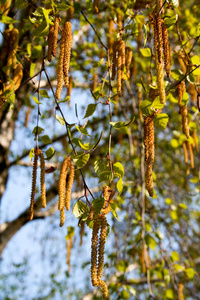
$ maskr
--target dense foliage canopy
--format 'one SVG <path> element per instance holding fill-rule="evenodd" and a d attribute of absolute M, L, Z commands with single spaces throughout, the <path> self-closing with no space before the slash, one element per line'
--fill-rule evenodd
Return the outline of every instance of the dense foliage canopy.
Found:
<path fill-rule="evenodd" d="M 77 1 L 45 1 L 1 0 L 0 9 L 1 26 L 0 81 L 0 195 L 2 199 L 2 210 L 5 214 L 1 228 L 1 236 L 3 299 L 86 299 L 179 299 L 199 299 L 200 289 L 200 188 L 199 184 L 200 84 L 200 8 L 198 0 L 169 0 Z M 23 283 L 28 277 L 27 269 L 31 267 L 33 251 L 11 267 L 5 271 L 9 263 L 8 256 L 15 252 L 14 236 L 19 230 L 23 232 L 27 226 L 28 230 L 24 235 L 22 244 L 33 242 L 34 238 L 40 240 L 42 257 L 37 257 L 38 273 L 45 274 L 35 287 L 32 282 Z M 49 262 L 49 267 L 45 269 L 44 256 Z M 66 250 L 67 254 L 67 265 L 63 268 Z M 40 172 L 40 182 L 36 175 Z"/>

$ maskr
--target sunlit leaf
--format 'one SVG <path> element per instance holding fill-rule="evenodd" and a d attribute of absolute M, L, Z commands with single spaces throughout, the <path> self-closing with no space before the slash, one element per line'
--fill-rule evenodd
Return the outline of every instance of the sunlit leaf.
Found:
<path fill-rule="evenodd" d="M 85 166 L 87 163 L 90 157 L 90 156 L 89 152 L 88 154 L 84 154 L 76 155 L 73 156 L 73 160 L 76 165 L 79 169 Z"/>

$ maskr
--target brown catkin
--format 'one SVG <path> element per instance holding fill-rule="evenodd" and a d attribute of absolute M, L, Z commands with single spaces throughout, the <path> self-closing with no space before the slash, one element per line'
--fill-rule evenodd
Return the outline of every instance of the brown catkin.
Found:
<path fill-rule="evenodd" d="M 45 208 L 46 206 L 46 197 L 45 180 L 45 165 L 44 156 L 41 150 L 38 151 L 38 152 L 40 159 L 40 164 L 41 172 L 40 177 L 41 189 L 41 193 L 42 207 Z"/>
<path fill-rule="evenodd" d="M 62 227 L 64 225 L 65 219 L 65 207 L 62 207 L 60 210 L 60 225 L 58 226 Z"/>
<path fill-rule="evenodd" d="M 188 139 L 190 138 L 188 122 L 188 112 L 187 105 L 182 105 L 182 102 L 183 96 L 186 90 L 185 83 L 183 80 L 182 82 L 177 85 L 178 99 L 179 108 L 182 118 L 182 130 L 183 134 L 185 134 Z"/>
<path fill-rule="evenodd" d="M 178 300 L 184 300 L 183 291 L 183 287 L 184 287 L 182 283 L 179 283 L 178 286 Z"/>
<path fill-rule="evenodd" d="M 19 63 L 19 65 L 18 63 L 14 72 L 13 78 L 14 84 L 14 90 L 16 90 L 20 87 L 23 76 L 23 73 L 22 64 Z"/>
<path fill-rule="evenodd" d="M 52 59 L 53 44 L 54 34 L 54 25 L 51 25 L 49 29 L 48 40 L 48 48 L 47 59 L 50 63 Z"/>
<path fill-rule="evenodd" d="M 170 58 L 169 47 L 168 34 L 167 27 L 164 21 L 162 21 L 162 34 L 163 46 L 164 58 L 164 62 L 165 70 L 168 78 L 169 77 L 170 77 L 171 72 L 170 67 Z"/>
<path fill-rule="evenodd" d="M 98 234 L 100 226 L 100 221 L 97 215 L 96 217 L 95 215 L 94 219 L 92 235 L 91 253 L 91 279 L 93 286 L 99 286 L 99 280 L 97 276 L 97 262 L 98 244 Z"/>
<path fill-rule="evenodd" d="M 108 42 L 109 54 L 111 55 L 113 51 L 113 42 L 114 44 L 113 34 L 115 30 L 114 25 L 114 21 L 111 19 L 109 19 L 109 23 L 108 38 Z"/>
<path fill-rule="evenodd" d="M 69 83 L 68 73 L 69 71 L 70 58 L 72 43 L 72 26 L 70 22 L 66 22 L 65 25 L 64 31 L 65 39 L 64 56 L 63 66 L 63 70 L 65 86 L 68 87 Z"/>
<path fill-rule="evenodd" d="M 30 116 L 31 111 L 31 107 L 28 107 L 25 118 L 25 121 L 24 126 L 27 128 Z"/>
<path fill-rule="evenodd" d="M 67 97 L 69 97 L 68 104 L 69 108 L 70 107 L 70 103 L 72 90 L 73 84 L 73 79 L 72 75 L 70 75 L 69 80 L 69 85 L 67 89 Z"/>
<path fill-rule="evenodd" d="M 64 58 L 65 42 L 65 29 L 63 29 L 61 37 L 60 54 L 58 67 L 57 78 L 57 86 L 55 95 L 58 100 L 60 99 L 60 97 L 62 89 L 63 81 L 63 66 Z"/>
<path fill-rule="evenodd" d="M 107 221 L 105 216 L 102 216 L 101 219 L 101 229 L 99 241 L 98 254 L 98 265 L 97 276 L 100 282 L 103 273 L 104 263 L 104 256 L 105 244 L 107 229 Z"/>
<path fill-rule="evenodd" d="M 118 11 L 117 15 L 117 26 L 119 33 L 122 29 L 122 12 L 121 10 L 120 13 Z"/>
<path fill-rule="evenodd" d="M 70 21 L 72 19 L 74 11 L 74 7 L 70 7 L 67 11 L 67 14 L 66 21 Z"/>
<path fill-rule="evenodd" d="M 188 140 L 187 144 L 190 156 L 190 160 L 191 168 L 194 168 L 194 156 L 192 146 L 190 142 Z"/>
<path fill-rule="evenodd" d="M 126 69 L 126 73 L 128 80 L 130 77 L 130 67 L 132 59 L 132 51 L 130 47 L 126 47 L 126 56 L 125 61 Z"/>
<path fill-rule="evenodd" d="M 184 140 L 183 145 L 184 155 L 185 163 L 188 164 L 188 155 L 187 142 L 185 141 Z"/>
<path fill-rule="evenodd" d="M 157 78 L 157 83 L 159 91 L 160 101 L 163 105 L 165 102 L 165 96 L 164 77 L 164 73 L 162 55 L 162 50 L 163 44 L 162 35 L 161 18 L 159 14 L 155 14 L 154 21 L 153 26 L 154 24 L 154 38 L 155 58 L 156 62 Z"/>
<path fill-rule="evenodd" d="M 119 40 L 117 43 L 117 49 L 118 53 L 117 60 L 117 93 L 119 97 L 121 96 L 122 86 L 122 79 L 124 79 L 124 75 L 125 59 L 125 42 L 123 40 Z"/>
<path fill-rule="evenodd" d="M 91 207 L 88 215 L 88 219 L 91 220 L 93 219 L 94 215 L 95 212 L 94 207 Z"/>
<path fill-rule="evenodd" d="M 93 9 L 95 14 L 98 14 L 99 13 L 99 9 L 100 3 L 102 1 L 98 0 L 93 0 Z"/>
<path fill-rule="evenodd" d="M 152 163 L 154 162 L 155 152 L 155 147 L 154 142 L 155 144 L 154 127 L 154 123 L 152 118 L 148 116 L 148 117 L 145 118 L 144 123 L 144 136 L 145 154 L 145 161 L 148 163 Z"/>
<path fill-rule="evenodd" d="M 106 284 L 103 280 L 100 280 L 99 285 L 101 287 L 103 294 L 103 298 L 108 298 L 108 288 Z"/>
<path fill-rule="evenodd" d="M 63 162 L 61 169 L 59 180 L 59 184 L 58 189 L 59 198 L 58 209 L 61 210 L 64 206 L 65 208 L 65 199 L 66 181 L 67 173 L 70 166 L 70 158 L 68 157 L 66 157 Z"/>
<path fill-rule="evenodd" d="M 30 208 L 30 220 L 34 219 L 33 218 L 34 210 L 34 200 L 36 189 L 36 183 L 37 173 L 37 169 L 38 153 L 36 149 L 35 148 L 34 155 L 35 153 L 33 164 L 32 181 L 31 195 Z"/>
<path fill-rule="evenodd" d="M 66 192 L 65 201 L 65 206 L 68 211 L 70 208 L 71 192 L 72 187 L 74 179 L 74 165 L 72 161 L 70 163 L 70 169 L 69 176 L 67 184 Z"/>
<path fill-rule="evenodd" d="M 153 197 L 153 184 L 152 169 L 152 164 L 150 163 L 151 164 L 147 164 L 146 174 L 145 176 L 146 188 L 150 196 Z"/>

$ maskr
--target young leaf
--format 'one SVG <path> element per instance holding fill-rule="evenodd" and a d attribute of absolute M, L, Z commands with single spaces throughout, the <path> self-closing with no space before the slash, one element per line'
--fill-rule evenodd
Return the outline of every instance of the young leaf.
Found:
<path fill-rule="evenodd" d="M 118 130 L 123 127 L 125 126 L 125 122 L 110 122 L 111 126 L 112 126 L 116 129 Z"/>
<path fill-rule="evenodd" d="M 32 148 L 29 153 L 29 156 L 30 162 L 34 156 L 34 148 Z"/>
<path fill-rule="evenodd" d="M 71 96 L 67 96 L 64 100 L 59 100 L 58 103 L 63 103 L 69 101 L 70 97 Z"/>
<path fill-rule="evenodd" d="M 172 71 L 171 69 L 171 76 L 174 80 L 178 81 L 182 79 L 184 76 L 183 72 L 181 70 L 177 69 L 173 69 Z"/>
<path fill-rule="evenodd" d="M 44 144 L 48 144 L 52 143 L 52 142 L 48 135 L 45 135 L 41 137 L 41 139 Z"/>
<path fill-rule="evenodd" d="M 99 177 L 99 183 L 103 181 L 112 181 L 113 179 L 113 172 L 111 171 L 105 171 L 101 173 Z"/>
<path fill-rule="evenodd" d="M 84 144 L 83 145 L 79 139 L 78 142 L 78 143 L 81 148 L 85 150 L 89 150 L 90 148 L 90 143 Z"/>
<path fill-rule="evenodd" d="M 41 104 L 41 102 L 38 102 L 40 101 L 36 98 L 38 97 L 33 96 L 33 99 L 36 104 Z"/>
<path fill-rule="evenodd" d="M 86 128 L 79 126 L 75 126 L 78 131 L 85 135 L 89 135 Z"/>
<path fill-rule="evenodd" d="M 159 128 L 165 129 L 167 125 L 169 118 L 167 114 L 163 113 L 159 114 L 157 114 L 154 122 L 155 126 Z"/>
<path fill-rule="evenodd" d="M 34 128 L 32 132 L 33 134 L 37 134 L 37 135 L 41 134 L 44 130 L 44 129 L 38 126 L 34 127 Z"/>
<path fill-rule="evenodd" d="M 120 178 L 117 183 L 117 188 L 120 196 L 121 192 L 122 194 L 123 188 L 123 183 L 122 178 Z"/>
<path fill-rule="evenodd" d="M 87 205 L 80 200 L 78 200 L 75 204 L 73 208 L 73 213 L 76 218 L 81 218 L 84 214 L 89 212 L 89 209 Z"/>
<path fill-rule="evenodd" d="M 95 112 L 97 105 L 98 104 L 89 104 L 86 111 L 84 118 L 86 118 L 92 115 L 93 115 L 94 111 Z"/>
<path fill-rule="evenodd" d="M 119 177 L 123 177 L 124 175 L 124 170 L 123 165 L 119 162 L 115 162 L 117 163 L 113 164 L 113 169 L 115 176 Z"/>
<path fill-rule="evenodd" d="M 27 1 L 17 0 L 15 0 L 15 5 L 17 9 L 23 9 L 27 7 L 28 5 L 29 4 L 25 2 Z"/>
<path fill-rule="evenodd" d="M 151 49 L 149 48 L 142 48 L 144 49 L 140 49 L 141 53 L 144 57 L 151 57 L 152 53 L 151 55 Z"/>
<path fill-rule="evenodd" d="M 96 160 L 94 163 L 94 167 L 95 173 L 98 175 L 96 176 L 100 176 L 101 173 L 107 169 L 106 165 L 104 164 L 102 160 Z"/>
<path fill-rule="evenodd" d="M 56 114 L 55 116 L 57 120 L 61 125 L 65 125 L 65 123 L 64 119 Z"/>
<path fill-rule="evenodd" d="M 140 105 L 140 109 L 144 115 L 148 116 L 151 112 L 151 110 L 152 102 L 148 100 L 143 100 Z"/>
<path fill-rule="evenodd" d="M 46 157 L 47 160 L 51 159 L 55 153 L 54 148 L 50 147 L 49 149 L 45 151 Z"/>
<path fill-rule="evenodd" d="M 178 18 L 178 14 L 176 14 L 174 15 L 169 18 L 165 18 L 165 23 L 167 26 L 167 28 L 169 28 L 177 22 Z"/>
<path fill-rule="evenodd" d="M 116 211 L 116 209 L 114 203 L 110 203 L 111 211 L 114 217 L 120 222 L 122 222 L 119 217 Z"/>
<path fill-rule="evenodd" d="M 46 90 L 40 90 L 40 96 L 43 98 L 50 98 Z"/>
<path fill-rule="evenodd" d="M 143 26 L 143 33 L 144 43 L 144 47 L 145 47 L 147 39 L 147 29 L 145 23 Z"/>
<path fill-rule="evenodd" d="M 88 154 L 82 154 L 74 156 L 73 159 L 74 162 L 78 168 L 79 169 L 86 165 L 90 157 L 90 156 L 89 152 Z"/>
<path fill-rule="evenodd" d="M 187 105 L 189 98 L 188 93 L 186 92 L 184 92 L 183 97 L 181 103 L 182 107 L 183 106 Z"/>
<path fill-rule="evenodd" d="M 164 106 L 164 104 L 161 104 L 160 101 L 160 97 L 159 96 L 155 98 L 151 106 L 152 108 L 157 109 L 162 109 Z"/>
<path fill-rule="evenodd" d="M 101 198 L 94 199 L 92 202 L 92 204 L 95 210 L 95 214 L 99 214 L 101 209 L 102 209 L 105 201 L 104 197 L 99 197 Z"/>

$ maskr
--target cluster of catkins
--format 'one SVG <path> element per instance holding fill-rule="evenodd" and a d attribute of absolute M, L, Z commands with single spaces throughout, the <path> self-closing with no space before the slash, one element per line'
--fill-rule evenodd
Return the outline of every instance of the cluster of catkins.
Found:
<path fill-rule="evenodd" d="M 55 92 L 56 99 L 60 99 L 60 97 L 63 85 L 63 80 L 67 88 L 69 85 L 69 70 L 70 58 L 72 43 L 72 26 L 70 20 L 65 23 L 64 29 L 62 30 L 61 39 L 60 52 L 58 68 L 57 79 L 57 85 L 56 94 Z M 48 52 L 47 57 L 48 61 L 51 61 L 52 57 L 52 55 L 55 56 L 57 43 L 58 35 L 59 24 L 60 18 L 55 18 L 54 24 L 50 27 L 48 38 Z"/>
<path fill-rule="evenodd" d="M 71 191 L 74 179 L 74 165 L 70 158 L 71 157 L 66 157 L 63 162 L 61 169 L 59 180 L 58 192 L 59 196 L 58 208 L 60 211 L 60 226 L 61 228 L 64 224 L 65 220 L 65 207 L 68 211 L 70 208 L 70 203 Z M 66 184 L 67 174 L 69 170 L 69 174 L 67 183 Z"/>
<path fill-rule="evenodd" d="M 118 40 L 113 43 L 113 54 L 112 73 L 111 80 L 114 80 L 116 75 L 116 68 L 117 70 L 117 93 L 120 98 L 121 95 L 122 87 L 122 83 L 124 79 L 125 81 L 125 69 L 126 71 L 127 78 L 130 78 L 130 66 L 132 58 L 132 51 L 130 47 L 126 47 L 125 44 L 126 43 L 122 40 Z"/>
<path fill-rule="evenodd" d="M 154 38 L 155 56 L 157 75 L 157 83 L 159 92 L 160 100 L 160 101 L 163 105 L 165 102 L 165 95 L 164 76 L 164 66 L 167 76 L 169 77 L 171 72 L 170 69 L 170 56 L 169 49 L 168 36 L 167 27 L 163 20 L 161 18 L 160 14 L 156 13 L 154 17 L 153 25 L 154 31 Z M 163 62 L 162 51 L 163 49 L 164 59 L 164 65 Z"/>
<path fill-rule="evenodd" d="M 111 190 L 109 186 L 105 186 L 103 189 L 103 195 L 105 200 L 104 205 L 99 214 L 96 214 L 94 209 L 95 208 L 91 207 L 88 217 L 91 221 L 93 219 L 92 245 L 91 250 L 91 280 L 94 287 L 100 286 L 102 290 L 104 299 L 108 297 L 108 289 L 106 283 L 101 279 L 102 277 L 104 265 L 104 253 L 106 237 L 107 229 L 107 223 L 106 216 L 110 211 L 110 203 L 112 203 L 113 202 L 112 197 L 114 196 L 114 192 Z M 100 231 L 100 235 L 98 235 L 99 233 L 99 229 Z"/>
<path fill-rule="evenodd" d="M 41 191 L 41 195 L 42 207 L 45 208 L 46 206 L 46 198 L 45 179 L 45 165 L 44 156 L 41 150 L 37 148 L 34 151 L 33 171 L 32 174 L 32 187 L 31 192 L 30 211 L 30 220 L 34 219 L 33 218 L 34 212 L 34 201 L 36 189 L 37 168 L 37 166 L 38 156 L 40 159 L 40 165 L 41 169 L 40 178 L 41 187 L 40 185 Z"/>

